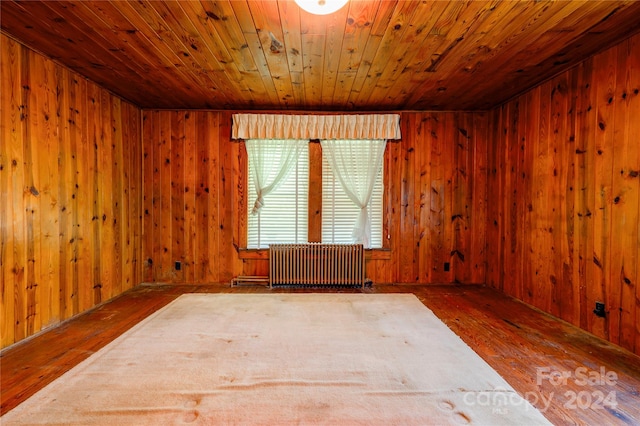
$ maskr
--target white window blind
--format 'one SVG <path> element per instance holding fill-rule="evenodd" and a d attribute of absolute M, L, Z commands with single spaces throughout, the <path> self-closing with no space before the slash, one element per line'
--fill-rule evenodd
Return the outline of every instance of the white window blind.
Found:
<path fill-rule="evenodd" d="M 307 242 L 308 228 L 308 195 L 309 155 L 307 142 L 302 149 L 296 165 L 278 187 L 265 196 L 263 207 L 255 214 L 251 214 L 257 197 L 251 161 L 249 163 L 247 215 L 248 222 L 247 247 L 251 249 L 266 248 L 273 243 L 302 243 Z"/>
<path fill-rule="evenodd" d="M 354 243 L 353 230 L 361 209 L 351 201 L 332 172 L 327 160 L 323 154 L 322 175 L 322 243 Z M 371 248 L 382 248 L 383 212 L 383 167 L 381 167 L 375 183 L 369 206 L 371 225 Z"/>

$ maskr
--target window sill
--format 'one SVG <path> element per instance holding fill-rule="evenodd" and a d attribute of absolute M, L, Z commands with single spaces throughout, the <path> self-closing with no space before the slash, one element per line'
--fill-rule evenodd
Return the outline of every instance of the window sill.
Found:
<path fill-rule="evenodd" d="M 253 249 L 239 248 L 238 253 L 240 259 L 245 259 L 268 260 L 269 256 L 269 249 Z M 391 260 L 391 250 L 387 248 L 382 248 L 380 249 L 365 249 L 365 260 Z"/>

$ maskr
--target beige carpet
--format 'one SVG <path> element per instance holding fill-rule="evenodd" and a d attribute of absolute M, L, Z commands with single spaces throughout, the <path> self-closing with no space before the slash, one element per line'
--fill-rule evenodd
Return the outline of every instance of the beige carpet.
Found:
<path fill-rule="evenodd" d="M 2 425 L 40 424 L 117 425 L 224 424 L 439 425 L 450 424 L 523 425 L 548 423 L 542 415 L 521 397 L 491 368 L 412 294 L 192 294 L 184 295 L 154 314 L 1 418 Z"/>

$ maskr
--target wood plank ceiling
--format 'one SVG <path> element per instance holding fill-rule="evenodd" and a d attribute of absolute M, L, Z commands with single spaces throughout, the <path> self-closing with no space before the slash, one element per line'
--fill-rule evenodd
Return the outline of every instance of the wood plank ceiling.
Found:
<path fill-rule="evenodd" d="M 1 1 L 1 29 L 7 34 L 143 108 L 262 110 L 368 111 L 427 110 L 482 110 L 492 108 L 598 51 L 640 31 L 640 1 L 453 1 L 353 0 L 335 14 L 317 17 L 304 12 L 292 0 L 90 1 Z"/>

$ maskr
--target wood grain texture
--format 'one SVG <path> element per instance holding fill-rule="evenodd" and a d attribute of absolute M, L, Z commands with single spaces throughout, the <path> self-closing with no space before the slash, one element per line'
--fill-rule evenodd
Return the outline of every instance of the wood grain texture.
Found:
<path fill-rule="evenodd" d="M 385 155 L 385 250 L 371 253 L 367 261 L 367 275 L 376 283 L 484 283 L 640 354 L 639 263 L 640 151 L 638 147 L 640 104 L 640 36 L 636 35 L 496 108 L 486 112 L 401 112 L 403 140 L 389 143 Z M 246 229 L 246 154 L 242 144 L 230 140 L 231 111 L 143 110 L 2 35 L 0 185 L 2 233 L 0 242 L 1 268 L 2 348 L 90 308 L 142 282 L 228 282 L 233 276 L 267 274 L 266 255 L 242 251 Z M 402 16 L 389 1 L 375 10 L 359 5 L 363 19 L 375 12 L 400 21 Z M 319 236 L 316 198 L 309 210 L 312 236 Z M 361 31 L 383 39 L 388 29 L 379 23 Z M 600 318 L 592 313 L 596 301 L 605 302 L 608 317 Z M 318 186 L 321 180 L 318 164 L 312 167 L 311 184 Z M 359 71 L 350 71 L 354 86 L 365 87 Z M 312 153 L 312 161 L 319 161 L 319 152 Z M 273 5 L 263 5 L 271 14 Z M 296 96 L 311 96 L 298 90 Z"/>
<path fill-rule="evenodd" d="M 583 1 L 492 0 L 456 1 L 353 0 L 332 15 L 314 16 L 299 8 L 292 0 L 90 1 L 3 0 L 0 5 L 2 31 L 36 50 L 43 53 L 142 108 L 165 109 L 360 111 L 486 110 L 495 107 L 640 30 L 640 2 L 633 0 Z"/>
<path fill-rule="evenodd" d="M 489 147 L 489 188 L 499 188 L 490 198 L 502 200 L 487 209 L 488 284 L 636 353 L 640 353 L 637 297 L 640 242 L 639 223 L 640 167 L 638 137 L 640 133 L 640 76 L 637 59 L 640 55 L 640 36 L 635 36 L 591 58 L 492 112 L 494 145 Z M 605 302 L 606 318 L 596 317 L 593 312 L 596 302 Z"/>
<path fill-rule="evenodd" d="M 2 196 L 1 277 L 2 348 L 38 333 L 123 292 L 140 282 L 140 253 L 138 240 L 143 232 L 139 215 L 142 192 L 140 166 L 141 153 L 140 109 L 126 102 L 1 34 L 2 58 L 0 66 L 2 86 L 0 101 L 2 112 L 2 138 L 0 160 L 0 192 Z"/>
<path fill-rule="evenodd" d="M 143 258 L 147 260 L 147 280 L 159 282 L 228 282 L 237 275 L 264 275 L 268 272 L 265 252 L 246 253 L 246 187 L 247 159 L 243 143 L 230 140 L 231 113 L 207 111 L 171 111 L 145 110 L 143 148 L 146 156 L 144 167 L 146 209 L 144 225 Z M 377 283 L 446 283 L 460 281 L 483 284 L 486 259 L 484 252 L 485 223 L 482 208 L 486 203 L 486 188 L 486 154 L 488 115 L 481 113 L 401 113 L 403 141 L 389 143 L 385 156 L 385 203 L 386 251 L 371 255 L 367 265 L 367 276 Z M 318 144 L 312 143 L 310 182 L 317 189 L 321 184 L 321 154 Z M 309 210 L 311 239 L 320 237 L 319 198 L 311 197 Z M 186 158 L 190 164 L 201 163 L 197 170 L 183 166 Z M 151 159 L 159 156 L 160 167 L 156 167 Z M 174 262 L 182 262 L 182 269 L 177 272 Z M 192 198 L 193 187 L 196 191 L 195 210 Z M 444 272 L 445 263 L 451 268 Z"/>

